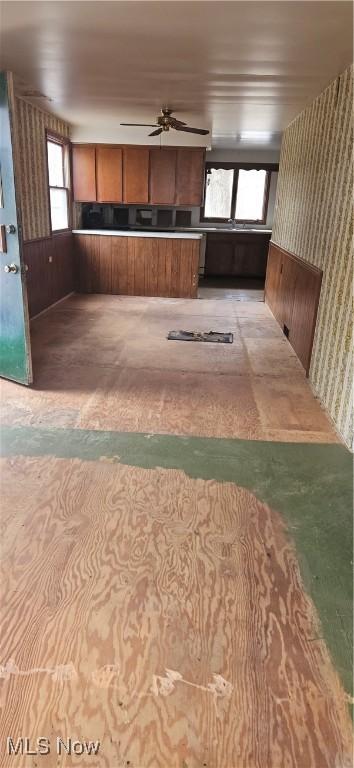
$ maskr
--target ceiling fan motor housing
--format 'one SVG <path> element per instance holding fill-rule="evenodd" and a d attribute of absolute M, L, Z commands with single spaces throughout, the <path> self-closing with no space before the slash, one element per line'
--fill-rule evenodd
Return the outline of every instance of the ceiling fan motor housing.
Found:
<path fill-rule="evenodd" d="M 161 115 L 157 117 L 157 124 L 165 131 L 169 131 L 171 124 L 172 120 L 171 119 L 171 110 L 165 109 L 161 111 Z"/>

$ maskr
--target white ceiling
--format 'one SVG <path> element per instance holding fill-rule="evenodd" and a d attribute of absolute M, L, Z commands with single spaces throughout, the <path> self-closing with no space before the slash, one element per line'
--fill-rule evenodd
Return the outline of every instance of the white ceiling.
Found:
<path fill-rule="evenodd" d="M 154 122 L 161 105 L 175 108 L 178 117 L 197 127 L 211 127 L 211 139 L 172 132 L 163 135 L 163 143 L 206 144 L 218 148 L 238 149 L 242 147 L 273 148 L 279 145 L 281 133 L 288 123 L 352 61 L 352 6 L 351 2 L 272 0 L 257 1 L 141 2 L 32 2 L 1 2 L 0 67 L 13 71 L 18 77 L 22 92 L 25 84 L 49 98 L 29 96 L 32 101 L 68 120 L 73 126 L 73 139 L 146 143 L 148 128 L 120 129 L 119 122 Z M 159 136 L 150 141 L 159 144 Z"/>

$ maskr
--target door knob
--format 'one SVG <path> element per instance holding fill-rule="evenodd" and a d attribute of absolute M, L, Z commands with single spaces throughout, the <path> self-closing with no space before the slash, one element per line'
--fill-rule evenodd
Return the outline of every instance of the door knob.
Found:
<path fill-rule="evenodd" d="M 16 227 L 12 224 L 10 224 L 6 226 L 6 233 L 9 234 L 14 234 L 16 231 Z"/>
<path fill-rule="evenodd" d="M 18 271 L 18 267 L 16 264 L 12 263 L 13 264 L 5 265 L 4 270 L 7 273 L 17 273 Z"/>

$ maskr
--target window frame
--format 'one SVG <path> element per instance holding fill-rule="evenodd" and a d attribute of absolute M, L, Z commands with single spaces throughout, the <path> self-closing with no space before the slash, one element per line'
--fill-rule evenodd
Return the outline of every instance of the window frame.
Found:
<path fill-rule="evenodd" d="M 238 183 L 239 171 L 243 170 L 247 171 L 252 170 L 262 170 L 266 171 L 266 179 L 264 189 L 262 215 L 262 219 L 236 219 L 236 222 L 241 224 L 245 223 L 266 224 L 268 211 L 269 195 L 272 172 L 278 172 L 279 164 L 273 163 L 251 163 L 219 162 L 207 161 L 205 164 L 205 190 L 204 203 L 200 210 L 200 221 L 207 223 L 227 223 L 230 218 L 236 218 L 232 215 L 236 210 L 236 206 Z M 226 218 L 216 217 L 205 217 L 205 199 L 206 195 L 208 171 L 212 169 L 234 170 L 232 193 L 231 200 L 231 211 L 230 216 Z"/>
<path fill-rule="evenodd" d="M 45 129 L 45 146 L 46 160 L 47 178 L 48 200 L 51 236 L 54 236 L 70 232 L 72 228 L 72 218 L 71 205 L 72 199 L 70 165 L 70 140 L 67 138 L 49 129 Z M 67 215 L 68 227 L 60 229 L 53 229 L 52 222 L 51 202 L 50 193 L 50 189 L 60 189 L 65 190 L 66 194 L 67 210 Z M 62 154 L 64 186 L 50 185 L 49 175 L 48 142 L 50 142 L 61 146 L 63 150 Z"/>

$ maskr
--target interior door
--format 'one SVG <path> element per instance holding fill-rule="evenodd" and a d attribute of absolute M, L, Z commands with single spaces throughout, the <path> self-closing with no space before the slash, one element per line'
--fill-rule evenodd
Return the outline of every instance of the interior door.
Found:
<path fill-rule="evenodd" d="M 14 104 L 13 87 L 11 74 L 0 72 L 0 251 L 0 376 L 25 384 L 32 383 L 32 372 L 28 310 L 24 267 L 22 257 L 22 241 L 20 227 L 20 216 L 16 198 L 14 156 L 13 150 L 14 140 L 13 108 Z"/>

